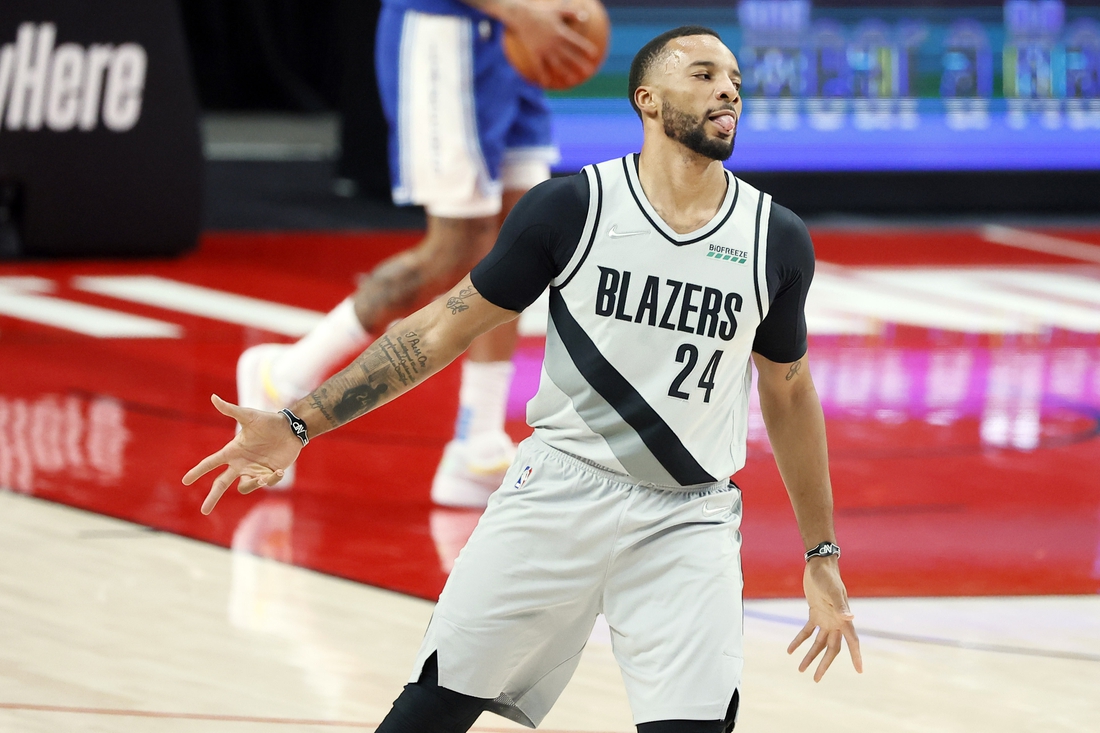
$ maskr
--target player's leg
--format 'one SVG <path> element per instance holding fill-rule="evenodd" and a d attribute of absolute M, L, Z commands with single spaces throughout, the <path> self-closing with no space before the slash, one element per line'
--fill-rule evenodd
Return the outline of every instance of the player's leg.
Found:
<path fill-rule="evenodd" d="M 509 392 L 514 370 L 512 358 L 518 338 L 516 319 L 476 338 L 467 351 L 462 366 L 462 375 L 454 437 L 448 444 L 433 480 L 431 494 L 434 503 L 442 506 L 479 509 L 485 506 L 491 493 L 497 488 L 515 453 L 515 447 L 505 430 Z M 502 171 L 505 187 L 498 226 L 530 186 L 531 176 L 537 177 L 536 183 L 549 178 L 549 167 L 542 165 L 543 171 L 526 172 L 528 177 L 511 174 L 507 163 Z"/>
<path fill-rule="evenodd" d="M 450 286 L 487 252 L 495 238 L 501 206 L 501 186 L 479 144 L 478 123 L 472 114 L 474 81 L 470 71 L 476 47 L 469 18 L 425 14 L 387 6 L 379 18 L 376 68 L 383 105 L 390 127 L 390 164 L 395 202 L 423 204 L 428 212 L 428 232 L 418 245 L 385 261 L 364 279 L 355 294 L 341 302 L 305 337 L 294 345 L 265 344 L 245 351 L 238 363 L 238 397 L 243 405 L 274 410 L 303 396 L 362 349 L 391 322 Z M 488 483 L 495 487 L 515 450 L 502 428 L 510 372 L 502 378 L 499 373 L 510 369 L 512 335 L 505 333 L 488 339 L 488 347 L 475 347 L 474 360 L 487 366 L 470 369 L 463 392 L 477 409 L 466 409 L 468 433 L 489 436 L 477 444 L 491 446 L 485 458 L 472 460 L 475 477 L 483 479 L 483 464 L 492 464 Z M 450 450 L 451 465 L 464 466 L 462 445 Z M 489 490 L 479 486 L 472 503 L 483 506 Z M 472 500 L 460 495 L 445 503 L 469 504 Z"/>
<path fill-rule="evenodd" d="M 731 733 L 735 727 L 739 703 L 739 691 L 734 690 L 731 700 L 724 718 L 720 720 L 710 720 L 706 721 L 694 720 L 675 720 L 653 721 L 636 725 L 638 733 Z"/>
<path fill-rule="evenodd" d="M 441 595 L 418 654 L 412 679 L 418 678 L 421 664 L 437 651 L 440 685 L 469 695 L 493 700 L 487 710 L 532 727 L 542 720 L 570 679 L 594 625 L 602 595 L 601 583 L 614 547 L 616 521 L 630 498 L 630 488 L 604 478 L 578 460 L 554 451 L 532 437 L 520 444 L 518 455 L 454 566 Z"/>
<path fill-rule="evenodd" d="M 419 678 L 416 682 L 407 684 L 378 728 L 375 733 L 466 733 L 491 701 L 462 694 L 439 686 L 437 657 L 434 653 L 425 663 Z"/>
<path fill-rule="evenodd" d="M 251 353 L 258 354 L 256 368 L 241 374 L 242 386 L 256 375 L 264 389 L 262 396 L 276 409 L 296 401 L 311 391 L 334 371 L 359 353 L 392 322 L 444 292 L 466 273 L 491 246 L 496 234 L 496 217 L 450 218 L 429 216 L 426 235 L 415 247 L 390 257 L 361 278 L 357 290 L 328 313 L 324 319 L 299 341 L 289 345 L 261 345 Z M 242 395 L 256 389 L 241 389 Z"/>
<path fill-rule="evenodd" d="M 603 610 L 612 632 L 612 647 L 619 663 L 639 733 L 718 733 L 732 729 L 737 713 L 737 693 L 743 668 L 740 551 L 740 491 L 718 484 L 703 491 L 684 493 L 638 489 L 623 523 L 623 540 L 610 569 Z"/>
<path fill-rule="evenodd" d="M 511 358 L 516 345 L 518 319 L 474 340 L 464 362 L 459 412 L 454 439 L 448 444 L 432 484 L 432 501 L 443 506 L 484 508 L 492 491 L 497 488 L 515 450 L 504 428 L 513 369 Z M 542 91 L 520 78 L 505 60 L 498 44 L 499 26 L 493 26 L 490 35 L 482 39 L 475 60 L 479 70 L 476 92 L 479 145 L 491 171 L 499 161 L 497 177 L 503 190 L 501 222 L 527 190 L 550 178 L 550 164 L 558 155 L 551 138 L 550 115 Z"/>

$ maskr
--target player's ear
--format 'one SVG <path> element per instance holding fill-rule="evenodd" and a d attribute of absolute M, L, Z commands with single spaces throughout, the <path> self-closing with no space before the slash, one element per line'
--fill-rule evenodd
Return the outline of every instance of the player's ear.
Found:
<path fill-rule="evenodd" d="M 654 89 L 648 86 L 638 86 L 634 93 L 634 100 L 643 117 L 648 116 L 656 117 L 660 105 Z"/>

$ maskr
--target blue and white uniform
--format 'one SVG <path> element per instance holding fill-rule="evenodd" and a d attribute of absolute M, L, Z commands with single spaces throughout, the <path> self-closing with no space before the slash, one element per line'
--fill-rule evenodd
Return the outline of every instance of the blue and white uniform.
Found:
<path fill-rule="evenodd" d="M 442 217 L 469 218 L 494 215 L 500 211 L 502 190 L 525 190 L 549 178 L 549 166 L 559 158 L 551 136 L 550 115 L 542 90 L 520 77 L 504 56 L 501 40 L 503 24 L 457 0 L 384 0 L 377 30 L 376 69 L 382 104 L 390 128 L 389 157 L 394 203 L 424 205 L 429 214 Z"/>
<path fill-rule="evenodd" d="M 752 352 L 778 363 L 797 362 L 807 349 L 804 303 L 814 268 L 812 243 L 803 221 L 762 192 L 727 173 L 725 198 L 712 220 L 692 233 L 678 234 L 664 223 L 642 191 L 635 155 L 543 183 L 526 195 L 509 215 L 492 252 L 470 273 L 473 285 L 488 302 L 520 312 L 550 287 L 546 353 L 538 392 L 527 407 L 534 435 L 525 442 L 448 578 L 423 642 L 412 680 L 432 653 L 437 653 L 440 686 L 492 702 L 488 709 L 527 725 L 539 724 L 573 673 L 598 613 L 605 614 L 635 721 L 730 719 L 742 673 L 740 491 L 729 478 L 744 465 Z"/>

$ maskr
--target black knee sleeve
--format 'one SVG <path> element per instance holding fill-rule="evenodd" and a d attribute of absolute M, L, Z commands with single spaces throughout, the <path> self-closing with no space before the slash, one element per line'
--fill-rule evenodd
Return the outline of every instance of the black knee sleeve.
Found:
<path fill-rule="evenodd" d="M 466 733 L 484 710 L 489 700 L 468 696 L 439 686 L 437 658 L 434 652 L 425 663 L 419 681 L 406 685 L 380 726 L 376 729 L 376 733 Z"/>
<path fill-rule="evenodd" d="M 729 733 L 734 730 L 739 703 L 739 692 L 735 689 L 728 707 L 726 717 L 722 720 L 699 721 L 695 720 L 673 720 L 655 721 L 637 725 L 637 733 Z"/>

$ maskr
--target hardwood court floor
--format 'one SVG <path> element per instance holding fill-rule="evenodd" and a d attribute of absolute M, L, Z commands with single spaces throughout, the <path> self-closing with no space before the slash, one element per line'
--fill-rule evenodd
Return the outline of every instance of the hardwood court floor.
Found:
<path fill-rule="evenodd" d="M 0 495 L 0 730 L 39 733 L 59 731 L 134 732 L 372 730 L 403 683 L 432 608 L 430 602 L 336 578 L 244 552 L 237 552 L 17 494 Z M 740 732 L 786 733 L 793 730 L 964 733 L 1087 732 L 1100 720 L 1100 596 L 855 599 L 867 671 L 857 676 L 841 658 L 820 685 L 796 671 L 797 660 L 783 653 L 804 612 L 799 600 L 750 600 L 745 607 L 746 667 Z M 625 695 L 606 636 L 597 627 L 574 679 L 542 728 L 548 731 L 633 731 Z M 483 732 L 521 729 L 487 713 L 474 729 Z"/>
<path fill-rule="evenodd" d="M 0 731 L 371 730 L 401 686 L 445 575 L 479 515 L 431 507 L 427 489 L 455 412 L 457 370 L 451 367 L 411 394 L 309 447 L 293 490 L 227 498 L 211 518 L 197 512 L 206 487 L 181 487 L 181 474 L 231 435 L 232 427 L 207 402 L 212 391 L 232 399 L 235 357 L 250 344 L 295 338 L 353 287 L 354 275 L 415 240 L 414 233 L 376 234 L 209 234 L 198 252 L 178 260 L 19 263 L 0 266 L 0 422 L 9 428 L 0 444 Z M 858 677 L 841 660 L 822 684 L 814 685 L 782 651 L 800 623 L 800 544 L 755 405 L 750 426 L 750 462 L 736 479 L 745 491 L 746 677 L 741 731 L 1100 731 L 1100 440 L 1100 232 L 1085 229 L 1037 231 L 992 226 L 954 229 L 814 230 L 819 266 L 808 310 L 812 372 L 826 411 L 844 569 L 862 633 L 868 673 Z M 577 677 L 543 728 L 557 731 L 630 731 L 630 719 L 607 641 L 598 627 Z M 508 426 L 516 439 L 525 435 L 522 409 L 537 380 L 542 341 L 537 303 L 524 317 Z M 486 716 L 479 730 L 511 729 L 510 723 Z"/>

